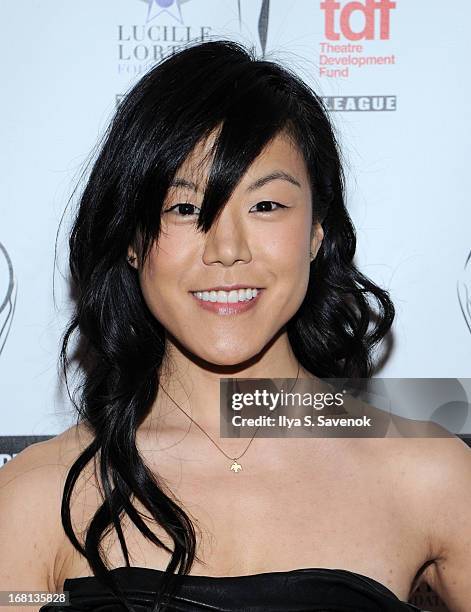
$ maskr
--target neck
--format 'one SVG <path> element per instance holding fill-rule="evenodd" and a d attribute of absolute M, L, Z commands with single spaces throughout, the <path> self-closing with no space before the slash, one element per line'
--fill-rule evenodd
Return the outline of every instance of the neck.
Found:
<path fill-rule="evenodd" d="M 240 439 L 220 438 L 220 378 L 297 378 L 314 378 L 311 374 L 301 367 L 291 348 L 286 331 L 282 330 L 263 353 L 244 363 L 228 366 L 215 365 L 199 360 L 193 355 L 189 355 L 181 345 L 173 338 L 167 338 L 166 356 L 160 370 L 159 391 L 152 407 L 141 428 L 153 441 L 160 440 L 165 446 L 185 440 L 185 444 L 189 442 L 199 448 L 213 447 L 213 452 L 218 452 L 200 429 L 191 422 L 190 417 L 228 454 L 234 456 L 243 451 L 248 440 L 244 437 L 245 445 Z"/>

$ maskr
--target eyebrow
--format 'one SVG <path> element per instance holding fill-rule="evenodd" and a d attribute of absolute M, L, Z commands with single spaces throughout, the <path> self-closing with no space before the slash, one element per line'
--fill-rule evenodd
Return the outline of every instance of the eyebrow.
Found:
<path fill-rule="evenodd" d="M 286 171 L 281 170 L 277 170 L 259 178 L 247 187 L 247 191 L 253 191 L 262 187 L 266 184 L 274 180 L 284 180 L 300 188 L 302 187 L 299 181 Z M 199 191 L 195 183 L 181 178 L 176 178 L 171 181 L 170 187 L 183 187 L 191 189 L 196 192 Z"/>

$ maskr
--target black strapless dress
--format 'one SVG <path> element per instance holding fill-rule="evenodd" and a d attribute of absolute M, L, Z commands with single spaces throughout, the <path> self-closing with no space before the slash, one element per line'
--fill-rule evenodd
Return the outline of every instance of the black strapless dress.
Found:
<path fill-rule="evenodd" d="M 389 589 L 374 579 L 347 570 L 319 568 L 308 568 L 288 571 L 272 572 L 232 577 L 184 576 L 182 584 L 172 600 L 171 610 L 177 612 L 197 612 L 202 611 L 227 612 L 421 612 L 417 606 L 402 601 Z M 82 577 L 64 580 L 64 591 L 69 591 L 70 605 L 46 605 L 40 608 L 40 612 L 125 612 L 125 607 L 94 577 Z M 122 567 L 110 570 L 120 584 L 135 612 L 148 612 L 163 572 L 157 569 L 134 567 Z"/>

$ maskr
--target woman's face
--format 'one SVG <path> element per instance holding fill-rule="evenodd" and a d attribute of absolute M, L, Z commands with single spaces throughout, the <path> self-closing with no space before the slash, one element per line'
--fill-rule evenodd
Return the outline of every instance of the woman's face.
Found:
<path fill-rule="evenodd" d="M 207 234 L 196 230 L 196 218 L 201 206 L 210 157 L 208 153 L 213 137 L 199 144 L 177 173 L 174 186 L 170 188 L 162 209 L 162 232 L 143 266 L 136 261 L 142 290 L 146 303 L 153 314 L 183 347 L 200 358 L 217 365 L 237 365 L 257 355 L 296 312 L 304 299 L 308 283 L 311 259 L 310 252 L 315 256 L 323 238 L 322 227 L 318 224 L 312 227 L 311 191 L 305 162 L 300 152 L 286 135 L 280 133 L 263 151 L 250 167 Z"/>

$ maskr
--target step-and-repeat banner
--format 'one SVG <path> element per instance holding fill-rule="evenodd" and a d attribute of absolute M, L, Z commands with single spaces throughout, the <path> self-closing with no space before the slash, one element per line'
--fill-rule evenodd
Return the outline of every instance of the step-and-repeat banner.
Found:
<path fill-rule="evenodd" d="M 122 96 L 152 65 L 190 42 L 228 38 L 256 48 L 259 57 L 277 60 L 292 68 L 323 97 L 336 127 L 346 164 L 348 206 L 359 236 L 356 262 L 360 269 L 390 292 L 398 313 L 388 345 L 389 355 L 378 375 L 384 377 L 470 377 L 471 356 L 471 226 L 469 150 L 471 118 L 468 38 L 471 4 L 463 0 L 452 3 L 424 0 L 104 0 L 69 1 L 5 0 L 0 4 L 3 94 L 0 100 L 2 123 L 0 216 L 0 465 L 29 444 L 54 435 L 72 425 L 74 414 L 58 375 L 57 365 L 60 337 L 71 311 L 67 278 L 67 232 L 73 210 L 65 208 L 83 169 Z M 442 424 L 458 434 L 471 433 L 471 417 L 468 410 L 457 420 L 450 411 L 429 407 Z M 423 588 L 414 603 L 432 611 L 442 609 L 435 595 Z"/>

